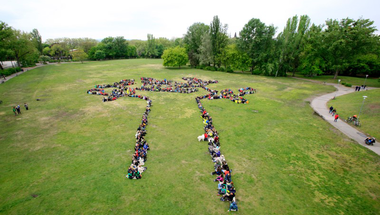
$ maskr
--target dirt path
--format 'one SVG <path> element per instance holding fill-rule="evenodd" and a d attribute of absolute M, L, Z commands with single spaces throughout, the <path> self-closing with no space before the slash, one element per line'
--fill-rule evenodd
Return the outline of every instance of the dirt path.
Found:
<path fill-rule="evenodd" d="M 295 78 L 301 80 L 310 81 L 316 83 L 334 86 L 338 90 L 334 92 L 313 98 L 311 102 L 311 106 L 317 114 L 321 116 L 321 117 L 350 138 L 354 140 L 359 144 L 371 150 L 380 156 L 380 144 L 375 142 L 374 146 L 369 146 L 364 143 L 364 141 L 367 136 L 363 133 L 359 131 L 345 122 L 346 121 L 339 120 L 336 122 L 334 122 L 334 117 L 329 114 L 329 110 L 327 104 L 327 102 L 335 97 L 355 92 L 354 88 L 346 87 L 342 85 L 330 83 L 326 83 L 318 81 L 299 78 Z M 375 88 L 369 87 L 368 90 L 375 89 Z"/>

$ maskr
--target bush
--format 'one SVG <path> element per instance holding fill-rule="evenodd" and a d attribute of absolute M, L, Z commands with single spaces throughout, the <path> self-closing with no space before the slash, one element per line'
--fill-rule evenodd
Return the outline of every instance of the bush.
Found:
<path fill-rule="evenodd" d="M 262 73 L 262 71 L 258 69 L 256 69 L 251 73 L 254 75 L 261 75 Z"/>
<path fill-rule="evenodd" d="M 20 67 L 14 67 L 16 68 L 11 68 L 5 69 L 1 71 L 0 72 L 1 75 L 9 76 L 10 75 L 18 72 L 22 70 L 21 69 Z"/>
<path fill-rule="evenodd" d="M 207 70 L 212 71 L 216 71 L 216 68 L 211 66 L 208 66 L 204 68 Z"/>
<path fill-rule="evenodd" d="M 225 68 L 221 67 L 217 69 L 219 70 L 217 71 L 221 71 L 224 72 L 225 70 Z"/>
<path fill-rule="evenodd" d="M 342 83 L 342 85 L 349 87 L 353 86 L 351 85 L 353 84 L 346 83 Z"/>
<path fill-rule="evenodd" d="M 228 67 L 226 71 L 228 72 L 226 73 L 233 73 L 234 72 L 232 68 L 230 67 L 229 68 Z"/>

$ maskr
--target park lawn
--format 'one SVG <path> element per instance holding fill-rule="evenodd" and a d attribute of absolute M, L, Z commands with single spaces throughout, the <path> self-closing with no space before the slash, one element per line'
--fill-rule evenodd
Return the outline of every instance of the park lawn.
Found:
<path fill-rule="evenodd" d="M 237 197 L 240 214 L 377 214 L 380 209 L 380 161 L 379 156 L 355 143 L 313 113 L 309 105 L 309 98 L 334 91 L 333 87 L 300 80 L 206 71 L 187 68 L 179 69 L 165 69 L 161 60 L 123 60 L 52 65 L 29 71 L 0 85 L 0 97 L 3 102 L 0 106 L 0 213 L 8 214 L 225 214 L 229 204 L 220 201 L 216 193 L 216 184 L 210 174 L 213 167 L 205 142 L 198 142 L 196 137 L 203 133 L 203 125 L 194 97 L 207 93 L 201 89 L 195 94 L 140 92 L 154 100 L 149 120 L 147 140 L 151 147 L 142 180 L 129 180 L 125 178 L 127 167 L 130 163 L 134 144 L 134 135 L 145 107 L 145 101 L 133 98 L 121 98 L 116 101 L 103 103 L 100 96 L 86 94 L 94 85 L 112 83 L 129 77 L 138 80 L 142 76 L 180 81 L 185 76 L 219 80 L 218 84 L 208 85 L 213 89 L 237 88 L 250 86 L 257 89 L 257 94 L 245 96 L 251 103 L 244 105 L 239 105 L 226 100 L 201 101 L 213 118 L 213 122 L 221 137 L 221 149 L 233 171 L 232 178 L 237 189 Z M 12 106 L 29 102 L 30 110 L 17 117 L 12 114 Z"/>
<path fill-rule="evenodd" d="M 335 76 L 331 75 L 324 75 L 311 77 L 307 77 L 296 73 L 296 77 L 302 78 L 319 81 L 329 83 L 338 83 L 338 79 L 342 81 L 339 83 L 343 83 L 352 84 L 352 87 L 364 85 L 364 84 L 368 87 L 380 87 L 380 84 L 379 77 L 368 77 L 366 81 L 364 77 L 358 77 L 342 76 L 338 76 L 337 79 L 332 78 Z M 292 74 L 288 73 L 288 75 L 290 78 Z"/>
<path fill-rule="evenodd" d="M 369 136 L 380 137 L 380 124 L 379 126 L 380 118 L 380 89 L 372 89 L 374 90 L 361 91 L 345 95 L 338 97 L 334 100 L 330 100 L 328 103 L 328 107 L 332 106 L 336 108 L 339 115 L 342 120 L 345 120 L 349 117 L 355 115 L 359 115 L 361 126 L 356 128 Z M 368 96 L 365 100 L 363 105 L 363 96 Z M 360 114 L 361 107 L 362 110 Z M 353 127 L 354 125 L 351 123 Z"/>

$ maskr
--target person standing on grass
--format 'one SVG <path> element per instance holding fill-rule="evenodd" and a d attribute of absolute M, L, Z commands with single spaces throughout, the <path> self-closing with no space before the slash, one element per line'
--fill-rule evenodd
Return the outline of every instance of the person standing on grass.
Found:
<path fill-rule="evenodd" d="M 24 103 L 24 106 L 27 111 L 28 109 L 28 104 L 26 103 Z"/>
<path fill-rule="evenodd" d="M 17 115 L 17 113 L 16 106 L 13 106 L 13 111 L 15 115 L 16 117 Z"/>
<path fill-rule="evenodd" d="M 339 117 L 339 115 L 337 113 L 335 116 L 334 122 L 338 122 L 337 121 Z"/>
<path fill-rule="evenodd" d="M 16 109 L 19 115 L 20 113 L 21 115 L 21 110 L 20 105 L 17 105 Z"/>

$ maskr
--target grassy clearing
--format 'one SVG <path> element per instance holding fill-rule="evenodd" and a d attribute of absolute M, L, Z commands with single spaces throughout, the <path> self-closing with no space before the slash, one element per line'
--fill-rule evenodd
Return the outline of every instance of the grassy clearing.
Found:
<path fill-rule="evenodd" d="M 304 77 L 303 75 L 297 74 L 296 73 L 296 77 L 304 78 L 306 79 L 315 80 L 323 82 L 332 83 L 338 83 L 339 78 L 342 81 L 339 83 L 345 83 L 352 84 L 352 87 L 364 85 L 364 84 L 368 86 L 369 87 L 380 87 L 379 77 L 368 77 L 366 81 L 364 76 L 364 78 L 360 77 L 338 76 L 337 79 L 332 78 L 335 76 L 331 75 L 326 75 L 311 77 Z M 290 76 L 291 76 L 291 74 L 287 74 Z"/>
<path fill-rule="evenodd" d="M 374 89 L 376 90 L 361 91 L 346 95 L 338 97 L 334 100 L 329 101 L 327 105 L 336 107 L 341 119 L 347 119 L 347 117 L 354 115 L 358 115 L 363 104 L 363 108 L 360 116 L 361 127 L 356 127 L 356 128 L 369 135 L 376 137 L 380 137 L 380 124 L 379 126 L 380 118 L 380 89 Z M 363 103 L 363 96 L 367 96 L 364 102 L 364 106 Z"/>
<path fill-rule="evenodd" d="M 226 100 L 202 101 L 221 136 L 222 149 L 233 171 L 233 180 L 237 188 L 237 197 L 241 214 L 377 214 L 380 209 L 380 161 L 379 156 L 351 141 L 320 118 L 314 115 L 307 101 L 312 96 L 334 91 L 333 87 L 287 78 L 276 78 L 188 69 L 164 69 L 161 60 L 144 60 L 140 59 L 55 65 L 48 66 L 29 71 L 0 85 L 0 96 L 3 102 L 0 106 L 1 121 L 0 152 L 0 213 L 9 214 L 178 214 L 220 214 L 227 211 L 229 205 L 219 201 L 216 195 L 216 186 L 211 175 L 212 165 L 205 143 L 198 143 L 196 137 L 202 133 L 202 122 L 194 99 L 196 95 L 204 95 L 204 90 L 191 95 L 145 92 L 154 101 L 149 120 L 147 139 L 151 146 L 146 165 L 149 169 L 143 176 L 143 180 L 129 180 L 125 178 L 127 165 L 129 165 L 134 142 L 134 135 L 146 103 L 139 99 L 125 98 L 102 104 L 100 96 L 87 95 L 85 91 L 97 84 L 110 83 L 126 78 L 137 79 L 142 76 L 181 81 L 182 76 L 194 76 L 204 79 L 217 79 L 220 83 L 209 86 L 217 90 L 250 86 L 259 90 L 257 94 L 246 96 L 251 102 L 247 105 L 238 105 Z M 11 106 L 29 102 L 30 110 L 17 117 L 13 116 Z"/>

